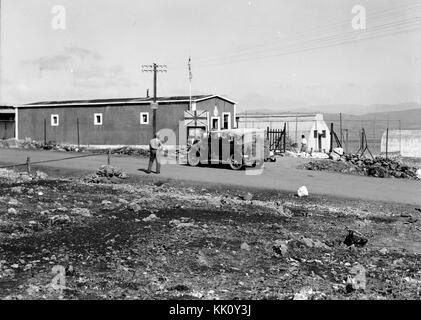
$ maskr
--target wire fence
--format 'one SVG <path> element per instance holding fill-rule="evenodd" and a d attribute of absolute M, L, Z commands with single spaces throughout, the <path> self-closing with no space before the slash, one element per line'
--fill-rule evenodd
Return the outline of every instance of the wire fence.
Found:
<path fill-rule="evenodd" d="M 27 157 L 26 162 L 22 163 L 15 164 L 5 165 L 0 166 L 0 169 L 4 169 L 25 166 L 26 170 L 29 174 L 31 171 L 31 166 L 34 165 L 42 164 L 61 161 L 76 159 L 91 157 L 95 156 L 97 157 L 104 154 L 104 153 L 95 153 L 93 154 L 88 154 L 76 156 L 67 157 L 58 159 L 45 160 L 37 161 L 31 161 L 31 157 Z M 107 165 L 111 165 L 111 156 L 113 152 L 109 149 L 108 149 L 105 154 L 106 154 L 107 158 Z"/>
<path fill-rule="evenodd" d="M 353 120 L 347 119 L 341 119 L 338 115 L 338 119 L 325 120 L 329 123 L 333 123 L 339 139 L 346 153 L 356 153 L 361 147 L 361 133 L 364 128 L 367 146 L 373 155 L 379 155 L 385 153 L 385 142 L 382 149 L 382 138 L 385 139 L 386 132 L 395 131 L 399 133 L 402 132 L 402 124 L 401 120 L 374 119 L 366 120 L 357 119 Z M 399 139 L 399 146 L 398 150 L 401 150 L 401 139 Z"/>

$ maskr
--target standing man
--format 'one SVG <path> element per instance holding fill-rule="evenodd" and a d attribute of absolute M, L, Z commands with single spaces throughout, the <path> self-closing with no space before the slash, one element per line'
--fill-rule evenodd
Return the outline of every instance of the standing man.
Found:
<path fill-rule="evenodd" d="M 156 173 L 159 174 L 160 172 L 160 156 L 159 152 L 162 148 L 162 143 L 159 138 L 158 134 L 155 133 L 153 139 L 151 139 L 149 144 L 150 148 L 150 157 L 149 164 L 147 172 L 149 174 L 151 171 L 153 164 L 154 161 L 156 161 Z"/>
<path fill-rule="evenodd" d="M 307 152 L 307 141 L 304 134 L 303 136 L 302 134 L 301 150 L 299 151 L 303 152 Z"/>

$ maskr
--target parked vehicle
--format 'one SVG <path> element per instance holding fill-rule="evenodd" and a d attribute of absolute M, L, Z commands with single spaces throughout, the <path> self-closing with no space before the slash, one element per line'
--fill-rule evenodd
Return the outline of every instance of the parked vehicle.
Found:
<path fill-rule="evenodd" d="M 200 140 L 195 140 L 193 144 L 188 147 L 187 156 L 187 161 L 190 166 L 197 166 L 201 164 L 229 164 L 232 170 L 239 170 L 247 166 L 262 167 L 265 160 L 271 157 L 268 150 L 267 143 L 263 129 L 232 129 L 230 130 L 211 131 L 208 135 L 204 135 Z"/>

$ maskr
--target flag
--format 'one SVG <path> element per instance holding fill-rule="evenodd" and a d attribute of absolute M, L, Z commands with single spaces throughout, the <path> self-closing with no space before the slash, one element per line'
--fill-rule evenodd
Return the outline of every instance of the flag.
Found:
<path fill-rule="evenodd" d="M 190 82 L 192 81 L 192 77 L 191 64 L 191 56 L 189 56 L 188 64 L 189 72 L 189 78 Z"/>

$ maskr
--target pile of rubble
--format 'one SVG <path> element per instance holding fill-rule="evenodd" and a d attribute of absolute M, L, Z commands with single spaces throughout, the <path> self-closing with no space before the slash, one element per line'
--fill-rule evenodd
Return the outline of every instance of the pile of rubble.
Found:
<path fill-rule="evenodd" d="M 117 183 L 122 179 L 126 179 L 128 178 L 128 174 L 121 170 L 115 168 L 109 165 L 103 165 L 97 170 L 98 171 L 94 174 L 89 175 L 82 180 L 89 183 Z"/>
<path fill-rule="evenodd" d="M 54 141 L 42 142 L 34 140 L 30 138 L 26 138 L 23 140 L 18 140 L 14 138 L 12 139 L 0 140 L 0 148 L 17 148 L 33 150 L 52 150 L 56 151 L 77 152 L 82 152 L 87 150 L 83 147 L 79 147 L 72 145 L 66 145 L 58 144 Z"/>
<path fill-rule="evenodd" d="M 388 159 L 381 157 L 377 157 L 373 159 L 354 154 L 344 154 L 341 148 L 336 148 L 330 155 L 330 160 L 312 161 L 305 165 L 305 168 L 309 170 L 322 171 L 329 171 L 377 177 L 382 178 L 389 178 L 389 177 L 410 179 L 421 180 L 421 169 L 407 165 L 398 160 Z"/>
<path fill-rule="evenodd" d="M 13 183 L 17 183 L 47 179 L 48 175 L 40 171 L 36 171 L 35 173 L 31 174 L 30 174 L 26 172 L 19 172 L 14 170 L 10 170 L 2 168 L 0 168 L 0 180 L 5 180 Z"/>
<path fill-rule="evenodd" d="M 126 146 L 116 149 L 113 150 L 113 154 L 117 154 L 132 155 L 136 155 L 144 157 L 149 157 L 149 150 L 147 150 L 139 148 L 127 147 L 129 146 Z"/>
<path fill-rule="evenodd" d="M 304 158 L 323 159 L 328 159 L 329 157 L 330 156 L 325 153 L 321 152 L 314 152 L 310 153 L 304 152 L 296 152 L 287 150 L 285 153 L 285 157 L 286 156 L 297 158 Z"/>

